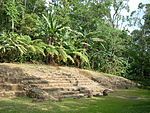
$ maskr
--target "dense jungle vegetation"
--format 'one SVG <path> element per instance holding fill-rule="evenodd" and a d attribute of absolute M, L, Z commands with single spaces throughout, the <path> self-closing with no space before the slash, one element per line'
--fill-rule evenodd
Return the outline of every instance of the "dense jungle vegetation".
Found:
<path fill-rule="evenodd" d="M 137 77 L 139 78 L 150 77 L 150 4 L 139 4 L 138 9 L 130 14 L 130 16 L 125 16 L 121 13 L 123 10 L 129 12 L 128 0 L 54 0 L 50 1 L 40 0 L 0 0 L 0 62 L 22 62 L 43 63 L 56 65 L 56 64 L 60 65 L 75 66 L 81 68 L 85 68 L 126 77 L 130 78 Z M 138 29 L 134 29 L 132 33 L 129 32 L 128 27 L 137 26 L 138 24 Z M 138 18 L 139 11 L 144 11 L 144 15 L 142 19 Z"/>

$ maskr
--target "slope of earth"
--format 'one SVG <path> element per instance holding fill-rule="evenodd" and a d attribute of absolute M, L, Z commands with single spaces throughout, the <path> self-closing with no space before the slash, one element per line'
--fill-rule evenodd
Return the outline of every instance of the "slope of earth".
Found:
<path fill-rule="evenodd" d="M 135 86 L 135 83 L 132 82 L 126 79 L 121 77 L 111 76 L 86 70 L 75 68 L 68 67 L 54 66 L 45 65 L 25 64 L 17 64 L 5 63 L 1 63 L 0 66 L 0 97 L 7 97 L 24 96 L 26 95 L 33 98 L 43 99 L 43 100 L 51 98 L 52 99 L 58 99 L 58 100 L 62 98 L 71 97 L 77 98 L 84 97 L 99 96 L 103 95 L 103 91 L 108 88 L 127 88 Z"/>
<path fill-rule="evenodd" d="M 113 89 L 126 89 L 133 88 L 141 85 L 130 80 L 120 76 L 110 75 L 112 74 L 101 73 L 93 71 L 80 69 L 79 72 L 80 74 L 85 76 L 96 82 L 97 82 L 101 85 L 108 88 Z"/>

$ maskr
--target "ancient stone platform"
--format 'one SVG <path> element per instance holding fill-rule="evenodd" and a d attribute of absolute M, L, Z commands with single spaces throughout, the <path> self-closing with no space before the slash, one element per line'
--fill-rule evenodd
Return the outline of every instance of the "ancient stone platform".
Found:
<path fill-rule="evenodd" d="M 83 97 L 100 96 L 104 90 L 105 88 L 98 83 L 82 75 L 75 69 L 73 71 L 71 70 L 60 69 L 60 67 L 54 67 L 39 65 L 41 66 L 30 65 L 10 64 L 12 65 L 6 64 L 0 64 L 0 97 L 8 97 L 25 96 L 29 96 L 29 92 L 36 93 L 45 94 L 49 97 L 60 98 L 75 97 L 73 98 Z M 32 94 L 34 95 L 30 95 L 30 97 L 36 98 L 38 94 Z M 45 93 L 40 93 L 43 92 Z"/>

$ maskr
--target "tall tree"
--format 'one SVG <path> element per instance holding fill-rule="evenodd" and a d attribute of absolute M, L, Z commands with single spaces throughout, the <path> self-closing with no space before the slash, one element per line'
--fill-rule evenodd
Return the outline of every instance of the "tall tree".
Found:
<path fill-rule="evenodd" d="M 131 52 L 130 50 L 132 62 L 131 65 L 131 73 L 138 75 L 142 77 L 146 76 L 150 76 L 150 72 L 149 74 L 150 68 L 150 4 L 146 4 L 146 9 L 144 17 L 143 15 L 144 23 L 141 27 L 140 30 L 134 30 L 132 33 L 133 38 L 132 43 Z"/>

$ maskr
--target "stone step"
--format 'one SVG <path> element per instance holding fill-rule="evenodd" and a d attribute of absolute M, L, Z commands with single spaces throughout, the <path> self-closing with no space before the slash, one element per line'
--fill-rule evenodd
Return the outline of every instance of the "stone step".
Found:
<path fill-rule="evenodd" d="M 74 86 L 76 87 L 72 86 L 71 87 L 67 86 L 69 87 L 63 87 L 63 90 L 66 91 L 78 91 L 78 87 Z"/>
<path fill-rule="evenodd" d="M 85 95 L 81 93 L 79 94 L 74 94 L 66 95 L 62 95 L 62 98 L 80 98 L 85 96 Z"/>
<path fill-rule="evenodd" d="M 70 83 L 50 83 L 46 84 L 30 84 L 31 87 L 40 87 L 38 88 L 47 87 L 63 87 L 61 88 L 66 87 L 71 86 L 69 87 L 74 86 Z"/>
<path fill-rule="evenodd" d="M 4 83 L 5 84 L 1 83 L 0 86 L 0 90 L 10 91 L 11 89 L 11 91 L 24 90 L 24 85 L 22 84 L 16 84 Z"/>
<path fill-rule="evenodd" d="M 73 80 L 78 80 L 85 81 L 90 80 L 90 79 L 82 77 L 79 77 L 79 78 L 75 76 L 73 77 L 72 75 L 71 77 L 65 76 L 49 76 L 46 78 L 50 79 L 59 80 L 57 79 L 68 80 L 66 79 Z"/>
<path fill-rule="evenodd" d="M 6 77 L 4 76 L 0 78 L 0 83 L 4 82 L 15 83 L 13 84 L 19 83 L 23 81 L 30 80 L 41 80 L 41 78 L 31 77 Z"/>
<path fill-rule="evenodd" d="M 65 87 L 62 87 L 63 91 L 78 91 L 78 87 L 74 86 L 69 86 Z"/>
<path fill-rule="evenodd" d="M 80 86 L 82 86 L 86 85 L 84 86 L 88 85 L 92 85 L 92 83 L 87 83 L 89 82 L 85 83 L 87 82 L 81 83 L 83 82 L 78 82 L 79 87 Z"/>
<path fill-rule="evenodd" d="M 82 92 L 87 92 L 88 90 L 94 92 L 103 92 L 104 89 L 100 87 L 96 87 L 92 86 L 94 87 L 88 86 L 83 86 L 85 87 L 81 86 L 84 87 L 79 90 Z"/>
<path fill-rule="evenodd" d="M 5 79 L 4 77 L 4 82 L 6 82 L 14 84 L 21 83 L 22 79 L 23 78 L 14 78 L 6 77 Z"/>
<path fill-rule="evenodd" d="M 57 86 L 61 87 L 65 87 L 72 86 L 72 84 L 70 83 L 49 83 L 49 86 L 54 87 L 52 86 L 56 86 L 57 88 Z"/>
<path fill-rule="evenodd" d="M 89 81 L 78 81 L 78 83 L 85 84 L 93 84 L 93 82 Z"/>
<path fill-rule="evenodd" d="M 53 79 L 63 79 L 61 80 L 65 79 L 68 79 L 68 77 L 66 76 L 48 76 L 47 78 L 51 79 L 55 78 Z"/>
<path fill-rule="evenodd" d="M 94 91 L 96 92 L 92 92 L 93 96 L 103 96 L 103 93 L 102 92 L 98 92 Z"/>
<path fill-rule="evenodd" d="M 15 97 L 22 96 L 26 96 L 26 92 L 24 91 L 4 91 L 0 92 L 0 97 Z"/>
<path fill-rule="evenodd" d="M 23 91 L 24 87 L 18 84 L 30 85 L 32 87 L 37 87 L 55 96 L 60 96 L 60 95 L 65 98 L 73 97 L 77 97 L 87 96 L 87 98 L 90 90 L 94 96 L 97 96 L 102 95 L 103 90 L 99 85 L 98 87 L 98 83 L 96 83 L 89 79 L 89 78 L 78 75 L 73 75 L 64 73 L 62 74 L 55 74 L 57 75 L 50 73 L 49 77 L 48 75 L 43 75 L 40 77 L 35 73 L 34 72 L 35 76 L 29 76 L 13 77 L 9 76 L 5 77 L 0 77 L 0 83 L 3 83 L 1 84 L 0 85 L 0 97 L 6 97 L 21 96 L 27 94 L 24 92 L 21 92 L 21 90 Z"/>
<path fill-rule="evenodd" d="M 66 91 L 76 91 L 80 89 L 80 86 L 70 86 L 66 85 L 68 86 L 62 86 L 64 85 L 60 86 L 55 85 L 53 86 L 48 85 L 43 87 L 39 86 L 36 86 L 43 89 L 47 89 L 51 88 L 49 89 L 54 88 L 60 88 Z M 84 87 L 90 90 L 95 91 L 101 92 L 105 89 L 103 89 L 99 87 L 89 86 L 91 87 L 85 86 Z M 81 87 L 82 87 L 82 86 L 81 85 Z"/>
<path fill-rule="evenodd" d="M 62 91 L 78 91 L 78 88 L 76 87 L 42 87 L 44 88 L 40 88 L 46 91 L 57 91 L 55 90 L 59 91 L 57 90 Z"/>
<path fill-rule="evenodd" d="M 50 85 L 48 84 L 30 84 L 31 87 L 39 87 L 37 88 L 47 87 Z"/>
<path fill-rule="evenodd" d="M 50 83 L 70 83 L 70 81 L 66 80 L 60 80 L 62 81 L 58 80 L 53 80 L 55 79 L 51 80 L 48 79 L 47 81 Z"/>
<path fill-rule="evenodd" d="M 20 83 L 27 84 L 48 84 L 48 81 L 46 80 L 24 80 Z"/>
<path fill-rule="evenodd" d="M 46 87 L 48 88 L 40 88 L 45 91 L 49 94 L 55 96 L 56 96 L 60 95 L 60 91 L 64 90 L 61 88 L 52 88 Z"/>
<path fill-rule="evenodd" d="M 59 91 L 63 90 L 63 88 L 55 87 L 57 88 L 51 87 L 45 87 L 40 89 L 43 89 L 41 90 L 48 91 Z"/>
<path fill-rule="evenodd" d="M 22 80 L 41 80 L 41 78 L 40 77 L 30 76 L 28 77 L 23 77 Z"/>
<path fill-rule="evenodd" d="M 89 84 L 83 84 L 78 86 L 85 87 L 95 89 L 95 88 L 98 89 L 100 88 L 101 90 L 101 87 L 97 85 Z"/>
<path fill-rule="evenodd" d="M 87 86 L 88 90 L 95 91 L 102 91 L 102 89 L 93 87 L 88 87 Z M 83 87 L 82 85 L 81 87 Z M 84 87 L 85 87 L 85 86 L 84 85 Z"/>
<path fill-rule="evenodd" d="M 72 80 L 83 81 L 87 81 L 91 79 L 80 77 L 81 78 L 75 77 L 70 77 L 67 79 Z"/>

